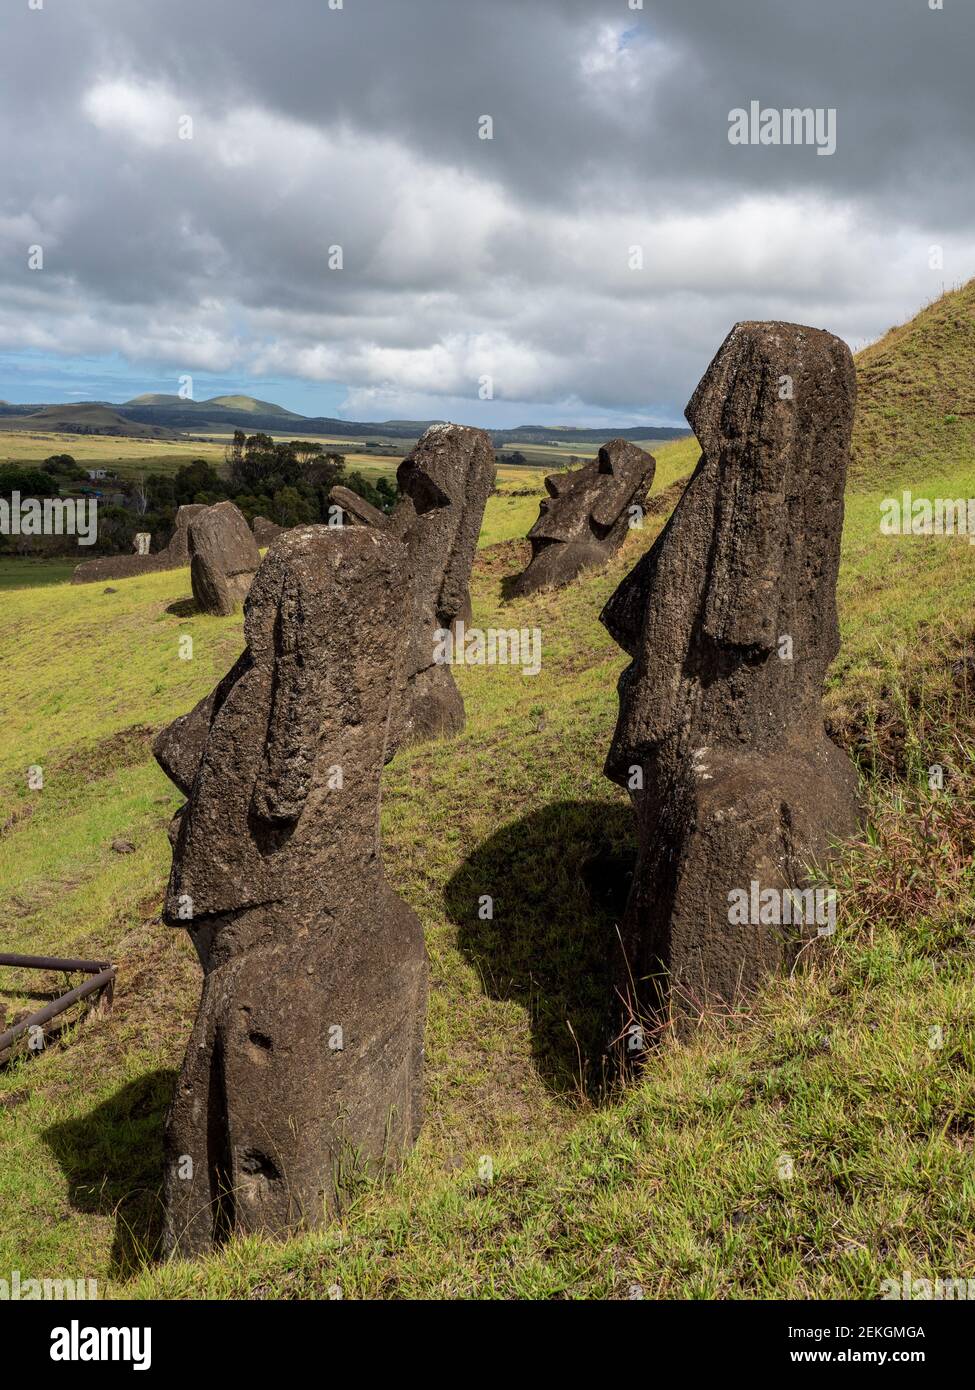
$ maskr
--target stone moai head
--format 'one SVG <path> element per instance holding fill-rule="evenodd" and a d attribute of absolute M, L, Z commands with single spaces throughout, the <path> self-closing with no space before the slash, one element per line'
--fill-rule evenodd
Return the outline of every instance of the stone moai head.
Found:
<path fill-rule="evenodd" d="M 415 601 L 415 670 L 422 670 L 432 662 L 432 640 L 427 639 L 434 628 L 448 628 L 464 610 L 468 595 L 470 576 L 487 499 L 493 487 L 495 468 L 494 452 L 488 435 L 483 430 L 450 424 L 441 424 L 430 427 L 397 470 L 397 482 L 401 496 L 390 519 L 391 530 L 407 544 Z"/>
<path fill-rule="evenodd" d="M 228 616 L 246 597 L 255 574 L 261 562 L 258 546 L 244 516 L 232 502 L 224 501 L 206 509 L 190 521 L 188 539 L 193 595 L 201 611 L 221 616 Z"/>
<path fill-rule="evenodd" d="M 328 909 L 348 890 L 348 876 L 362 876 L 378 863 L 378 814 L 380 779 L 402 664 L 405 550 L 395 539 L 369 529 L 310 526 L 291 529 L 272 541 L 245 602 L 245 653 L 210 695 L 159 734 L 153 750 L 164 771 L 189 798 L 173 824 L 174 857 L 164 914 L 168 923 L 192 928 L 199 921 L 274 902 Z"/>
<path fill-rule="evenodd" d="M 663 533 L 606 604 L 600 619 L 633 660 L 620 682 L 621 710 L 607 769 L 623 785 L 629 768 L 667 740 L 691 733 L 699 744 L 727 741 L 769 747 L 807 720 L 822 730 L 820 703 L 825 673 L 839 646 L 835 593 L 843 518 L 843 498 L 856 394 L 855 369 L 846 343 L 824 331 L 783 323 L 739 323 L 728 335 L 689 403 L 686 414 L 704 452 Z"/>
<path fill-rule="evenodd" d="M 624 439 L 615 439 L 601 447 L 595 460 L 578 469 L 545 477 L 548 498 L 540 503 L 540 515 L 528 534 L 532 549 L 532 561 L 512 585 L 513 596 L 566 584 L 584 569 L 604 564 L 623 543 L 630 525 L 642 520 L 642 510 L 655 473 L 655 458 Z"/>
<path fill-rule="evenodd" d="M 443 645 L 440 634 L 470 617 L 470 578 L 486 503 L 494 485 L 495 461 L 489 436 L 482 430 L 445 423 L 431 426 L 396 471 L 400 497 L 388 517 L 343 486 L 330 491 L 331 504 L 341 510 L 344 525 L 377 529 L 403 541 L 407 551 L 406 578 L 410 594 L 404 669 L 405 690 L 402 705 L 395 720 L 397 733 L 391 745 L 458 732 L 464 725 L 464 705 L 448 666 L 437 663 Z"/>

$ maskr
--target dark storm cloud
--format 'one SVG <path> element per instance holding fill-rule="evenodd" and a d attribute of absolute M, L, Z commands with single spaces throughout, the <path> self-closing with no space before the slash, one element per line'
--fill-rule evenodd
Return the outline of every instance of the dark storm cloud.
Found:
<path fill-rule="evenodd" d="M 0 347 L 114 351 L 170 367 L 286 372 L 347 382 L 354 403 L 377 408 L 467 396 L 485 371 L 507 399 L 675 413 L 734 316 L 799 316 L 855 338 L 881 331 L 941 287 L 974 272 L 971 181 L 964 176 L 973 115 L 970 74 L 975 7 L 951 0 L 938 12 L 923 1 L 646 0 L 642 10 L 618 0 L 345 0 L 341 11 L 320 0 L 89 0 L 84 6 L 44 0 L 44 9 L 7 11 L 2 21 L 0 115 L 7 135 L 0 163 L 0 272 L 8 311 L 0 313 Z M 755 99 L 767 107 L 836 108 L 837 153 L 824 159 L 811 148 L 735 148 L 728 143 L 728 112 Z M 26 245 L 44 244 L 45 272 L 25 275 Z M 340 243 L 346 260 L 342 274 L 326 272 L 327 247 Z M 945 272 L 929 271 L 929 244 L 946 246 Z M 633 273 L 626 262 L 631 245 L 643 247 L 645 269 Z M 180 114 L 194 118 L 193 141 L 175 138 Z M 477 139 L 479 116 L 494 118 L 494 140 Z"/>

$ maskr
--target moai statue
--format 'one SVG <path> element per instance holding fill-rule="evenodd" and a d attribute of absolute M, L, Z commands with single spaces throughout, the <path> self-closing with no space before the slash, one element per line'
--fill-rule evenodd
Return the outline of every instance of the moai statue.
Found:
<path fill-rule="evenodd" d="M 601 566 L 621 547 L 630 527 L 642 524 L 643 510 L 656 468 L 655 458 L 624 439 L 615 439 L 600 448 L 596 459 L 575 470 L 550 475 L 544 479 L 549 498 L 540 503 L 539 516 L 527 535 L 533 551 L 528 567 L 510 585 L 510 596 L 520 596 L 540 589 L 565 586 L 584 569 Z"/>
<path fill-rule="evenodd" d="M 402 540 L 407 547 L 411 608 L 406 663 L 406 689 L 396 742 L 413 742 L 459 732 L 465 725 L 464 703 L 448 665 L 438 663 L 437 654 L 445 645 L 436 635 L 449 630 L 458 619 L 470 621 L 469 586 L 484 510 L 494 482 L 494 453 L 489 437 L 483 430 L 444 423 L 430 427 L 396 471 L 400 497 L 388 518 L 341 486 L 331 489 L 330 502 L 341 508 L 349 525 L 374 526 Z"/>
<path fill-rule="evenodd" d="M 225 501 L 205 509 L 189 526 L 189 545 L 192 592 L 200 611 L 221 616 L 230 615 L 245 599 L 261 560 L 257 543 L 243 515 L 231 501 Z"/>
<path fill-rule="evenodd" d="M 428 968 L 420 922 L 386 882 L 379 840 L 380 781 L 404 641 L 405 549 L 392 538 L 369 530 L 309 526 L 289 530 L 270 545 L 245 604 L 246 651 L 209 696 L 157 736 L 153 752 L 165 772 L 189 798 L 170 828 L 174 852 L 163 920 L 188 930 L 204 969 L 203 995 L 166 1126 L 165 1248 L 191 1258 L 233 1233 L 264 1232 L 280 1235 L 322 1222 L 334 1207 L 343 1172 L 393 1166 L 418 1136 Z"/>
<path fill-rule="evenodd" d="M 153 555 L 149 550 L 152 533 L 138 533 L 135 538 L 133 554 L 116 556 L 101 557 L 79 564 L 73 572 L 71 583 L 89 583 L 140 576 L 144 574 L 183 567 L 190 563 L 188 545 L 188 528 L 193 519 L 207 510 L 205 504 L 189 504 L 178 508 L 174 533 L 166 547 Z"/>
<path fill-rule="evenodd" d="M 821 705 L 824 677 L 839 648 L 836 598 L 844 493 L 856 391 L 853 361 L 844 342 L 822 331 L 781 323 L 741 323 L 731 330 L 685 412 L 704 454 L 661 536 L 609 599 L 600 619 L 633 660 L 619 682 L 620 712 L 605 772 L 631 792 L 638 815 L 639 857 L 621 931 L 614 986 L 635 1029 L 659 1011 L 667 987 L 677 1031 L 684 1034 L 707 1008 L 733 1009 L 768 972 L 791 964 L 802 940 L 824 932 L 808 923 L 812 891 L 795 901 L 789 891 L 807 887 L 813 866 L 824 866 L 833 844 L 854 832 L 860 815 L 857 778 L 849 758 L 826 735 Z M 804 925 L 796 926 L 792 904 L 805 908 Z M 755 902 L 772 904 L 753 920 Z"/>
<path fill-rule="evenodd" d="M 190 564 L 189 529 L 193 521 L 209 509 L 207 504 L 183 504 L 177 509 L 174 532 L 166 548 L 165 553 L 173 568 Z"/>

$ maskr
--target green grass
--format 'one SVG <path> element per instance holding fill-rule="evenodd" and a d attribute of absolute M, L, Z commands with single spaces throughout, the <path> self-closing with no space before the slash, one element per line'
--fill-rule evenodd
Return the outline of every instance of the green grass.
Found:
<path fill-rule="evenodd" d="M 55 560 L 40 559 L 29 557 L 17 557 L 0 555 L 0 590 L 15 588 L 32 588 L 54 584 L 60 584 L 68 581 L 78 561 L 72 558 Z"/>
<path fill-rule="evenodd" d="M 170 854 L 164 828 L 180 797 L 150 758 L 149 732 L 190 707 L 228 667 L 242 646 L 240 616 L 216 620 L 189 613 L 186 570 L 118 582 L 116 594 L 59 584 L 9 590 L 0 613 L 1 746 L 0 937 L 6 948 L 109 956 L 120 964 L 114 1014 L 91 1017 L 42 1054 L 0 1072 L 0 1264 L 27 1276 L 96 1276 L 103 1292 L 175 1297 L 326 1297 L 337 1284 L 346 1297 L 627 1297 L 635 1284 L 649 1297 L 876 1297 L 882 1278 L 975 1273 L 975 1041 L 972 982 L 975 737 L 964 690 L 949 668 L 970 635 L 975 549 L 959 541 L 880 536 L 878 491 L 850 492 L 840 585 L 843 650 L 826 693 L 828 716 L 868 771 L 869 831 L 838 866 L 840 928 L 800 976 L 771 982 L 747 1016 L 703 1032 L 691 1046 L 667 1045 L 625 1094 L 601 1099 L 598 1027 L 611 920 L 588 899 L 580 874 L 588 855 L 632 843 L 627 799 L 600 774 L 617 711 L 615 683 L 625 658 L 596 620 L 601 605 L 665 520 L 653 514 L 608 567 L 558 591 L 502 603 L 502 579 L 518 568 L 537 509 L 540 472 L 523 488 L 507 478 L 490 502 L 472 584 L 475 624 L 542 627 L 544 662 L 533 680 L 508 667 L 460 669 L 469 723 L 457 739 L 400 752 L 384 778 L 383 840 L 389 878 L 424 921 L 431 966 L 424 1133 L 401 1173 L 364 1187 L 339 1220 L 284 1245 L 248 1239 L 199 1264 L 155 1264 L 162 1123 L 199 995 L 199 970 L 184 937 L 157 921 Z M 694 467 L 695 443 L 659 447 L 656 494 Z M 925 769 L 936 760 L 947 768 L 946 792 L 929 792 Z M 10 971 L 3 973 L 8 1010 L 25 1004 Z M 478 921 L 479 893 L 495 895 L 495 921 Z M 44 767 L 43 790 L 26 789 L 29 765 Z M 193 635 L 194 660 L 179 660 L 178 638 Z M 493 1160 L 493 1181 L 481 1178 L 482 1157 Z"/>
<path fill-rule="evenodd" d="M 975 280 L 959 289 L 944 294 L 906 324 L 891 329 L 884 337 L 858 355 L 858 412 L 853 447 L 853 476 L 860 485 L 890 487 L 929 478 L 938 473 L 952 478 L 961 469 L 969 468 L 975 455 Z"/>

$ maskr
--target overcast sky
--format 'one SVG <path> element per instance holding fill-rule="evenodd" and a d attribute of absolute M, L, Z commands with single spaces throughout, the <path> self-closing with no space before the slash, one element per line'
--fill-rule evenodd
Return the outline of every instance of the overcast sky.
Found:
<path fill-rule="evenodd" d="M 739 318 L 785 318 L 833 330 L 858 347 L 975 273 L 973 148 L 975 4 L 962 0 L 812 0 L 631 0 L 341 0 L 79 0 L 1 0 L 0 34 L 0 397 L 11 401 L 125 399 L 144 390 L 174 392 L 190 374 L 197 398 L 238 389 L 308 412 L 366 419 L 442 417 L 480 425 L 674 423 L 726 330 Z M 755 100 L 767 108 L 836 108 L 836 154 L 821 157 L 814 146 L 730 145 L 728 113 Z M 43 270 L 28 269 L 29 247 L 43 248 Z M 342 246 L 342 269 L 329 269 L 329 247 Z M 478 138 L 484 115 L 493 120 L 493 140 Z M 931 246 L 943 247 L 943 268 L 931 268 Z"/>

